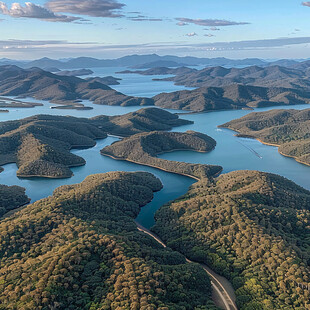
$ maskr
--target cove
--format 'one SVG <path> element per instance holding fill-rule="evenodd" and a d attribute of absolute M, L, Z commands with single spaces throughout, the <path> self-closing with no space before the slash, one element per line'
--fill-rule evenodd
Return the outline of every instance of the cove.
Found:
<path fill-rule="evenodd" d="M 187 192 L 189 187 L 196 181 L 187 177 L 162 171 L 157 169 L 128 162 L 115 160 L 100 154 L 100 150 L 104 147 L 118 140 L 117 138 L 109 137 L 102 140 L 98 140 L 96 146 L 90 149 L 72 150 L 72 153 L 82 157 L 86 160 L 86 165 L 78 167 L 72 168 L 74 175 L 72 178 L 64 179 L 29 178 L 29 179 L 18 178 L 16 175 L 17 168 L 16 164 L 3 165 L 4 170 L 0 175 L 0 184 L 11 185 L 18 185 L 26 188 L 26 192 L 33 202 L 52 194 L 53 190 L 62 185 L 79 183 L 85 179 L 88 175 L 113 171 L 146 171 L 151 173 L 158 177 L 162 182 L 164 187 L 161 191 L 154 194 L 154 198 L 147 206 L 143 207 L 136 220 L 148 229 L 154 225 L 154 213 L 164 204 L 181 196 Z"/>

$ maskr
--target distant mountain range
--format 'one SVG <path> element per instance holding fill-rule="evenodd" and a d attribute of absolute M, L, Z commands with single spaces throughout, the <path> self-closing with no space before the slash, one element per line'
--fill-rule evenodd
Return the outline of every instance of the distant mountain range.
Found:
<path fill-rule="evenodd" d="M 166 56 L 160 56 L 156 54 L 152 54 L 148 55 L 132 55 L 114 59 L 98 59 L 90 57 L 81 57 L 63 60 L 59 60 L 51 59 L 46 57 L 31 61 L 18 61 L 4 58 L 0 60 L 0 65 L 16 65 L 23 68 L 39 67 L 43 69 L 52 67 L 62 69 L 96 68 L 97 67 L 131 67 L 139 69 L 143 68 L 152 68 L 160 66 L 173 67 L 179 67 L 184 65 L 191 66 L 203 65 L 207 67 L 214 66 L 239 67 L 250 66 L 267 66 L 271 64 L 276 64 L 286 66 L 291 66 L 298 65 L 300 61 L 294 60 L 281 60 L 272 62 L 256 58 L 240 59 L 229 59 L 221 57 L 217 58 L 212 58 L 182 57 L 168 55 Z"/>

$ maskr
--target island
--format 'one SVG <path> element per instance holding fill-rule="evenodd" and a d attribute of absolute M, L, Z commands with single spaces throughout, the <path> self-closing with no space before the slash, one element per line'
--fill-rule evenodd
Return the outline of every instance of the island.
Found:
<path fill-rule="evenodd" d="M 76 70 L 72 70 L 56 71 L 56 74 L 62 76 L 78 76 L 89 75 L 95 73 L 92 70 L 88 69 L 78 69 Z M 47 71 L 49 71 L 48 69 Z"/>
<path fill-rule="evenodd" d="M 210 137 L 201 133 L 190 131 L 184 133 L 174 132 L 165 132 L 153 131 L 155 132 L 137 134 L 114 143 L 101 150 L 101 154 L 107 156 L 120 160 L 125 160 L 136 163 L 157 168 L 166 171 L 188 176 L 198 180 L 202 178 L 208 178 L 220 173 L 222 171 L 222 167 L 218 166 L 206 165 L 172 161 L 167 160 L 156 157 L 157 154 L 178 150 L 191 150 L 199 152 L 208 152 L 214 149 L 216 145 L 216 141 Z"/>
<path fill-rule="evenodd" d="M 310 305 L 308 288 L 310 271 L 309 262 L 310 236 L 310 192 L 290 181 L 277 175 L 255 171 L 237 171 L 222 175 L 213 181 L 204 179 L 194 184 L 186 195 L 173 202 L 161 207 L 155 216 L 156 223 L 152 230 L 171 248 L 182 253 L 190 259 L 207 265 L 215 271 L 227 277 L 233 285 L 237 297 L 236 301 L 238 309 L 266 309 L 270 310 L 287 309 L 307 309 Z"/>
<path fill-rule="evenodd" d="M 178 116 L 163 110 L 155 108 L 149 108 L 119 116 L 97 116 L 91 119 L 66 116 L 38 115 L 15 121 L 0 122 L 0 165 L 15 162 L 18 166 L 17 176 L 25 178 L 34 177 L 67 178 L 73 175 L 70 167 L 85 165 L 85 160 L 78 156 L 69 152 L 73 148 L 89 148 L 95 146 L 97 139 L 102 139 L 106 138 L 108 134 L 127 136 L 142 132 L 157 130 L 169 130 L 175 126 L 179 126 L 192 123 L 190 121 L 182 120 Z"/>
<path fill-rule="evenodd" d="M 309 129 L 310 119 L 310 109 L 298 110 L 291 109 L 289 110 L 272 110 L 264 112 L 254 112 L 236 120 L 233 120 L 220 126 L 221 127 L 228 128 L 238 132 L 237 136 L 240 137 L 254 138 L 265 144 L 277 146 L 280 154 L 290 157 L 303 164 L 310 165 L 310 133 Z"/>
<path fill-rule="evenodd" d="M 41 103 L 27 102 L 14 99 L 5 97 L 0 97 L 0 108 L 31 108 L 38 106 L 43 106 L 43 104 Z M 6 113 L 10 111 L 6 109 L 4 110 L 0 109 L 0 113 Z"/>
<path fill-rule="evenodd" d="M 1 217 L 8 212 L 15 209 L 20 207 L 30 202 L 30 201 L 29 197 L 25 194 L 25 189 L 21 187 L 17 186 L 11 186 L 1 185 L 0 183 L 0 217 Z"/>
<path fill-rule="evenodd" d="M 27 206 L 11 216 L 0 221 L 1 248 L 0 265 L 0 300 L 2 308 L 13 309 L 17 304 L 20 309 L 43 309 L 48 308 L 71 309 L 199 309 L 214 310 L 218 309 L 211 300 L 211 283 L 203 268 L 196 264 L 188 264 L 183 255 L 162 246 L 145 233 L 139 232 L 134 220 L 140 209 L 153 198 L 153 192 L 161 189 L 162 185 L 159 179 L 148 173 L 111 172 L 109 173 L 89 176 L 80 184 L 62 186 L 54 191 L 53 195 Z"/>

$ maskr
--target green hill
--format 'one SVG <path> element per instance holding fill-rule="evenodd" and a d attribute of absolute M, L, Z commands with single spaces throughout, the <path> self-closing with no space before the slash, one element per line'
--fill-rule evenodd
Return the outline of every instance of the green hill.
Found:
<path fill-rule="evenodd" d="M 205 177 L 209 177 L 217 174 L 223 169 L 219 166 L 216 166 L 179 162 L 162 159 L 156 157 L 158 154 L 175 150 L 191 150 L 201 152 L 208 152 L 214 149 L 217 142 L 207 135 L 191 131 L 184 132 L 186 133 L 170 132 L 154 132 L 137 134 L 107 146 L 101 151 L 102 155 L 106 155 L 117 159 L 131 161 L 140 164 L 153 167 L 167 171 L 189 176 L 198 179 Z"/>
<path fill-rule="evenodd" d="M 53 195 L 28 206 L 0 222 L 0 309 L 87 309 L 92 310 L 99 309 L 168 310 L 216 309 L 211 301 L 211 284 L 206 274 L 200 266 L 193 264 L 186 264 L 184 257 L 180 254 L 164 248 L 149 236 L 137 230 L 134 220 L 141 207 L 152 199 L 154 191 L 160 190 L 162 186 L 158 179 L 147 173 L 132 173 L 114 172 L 87 177 L 82 183 L 58 188 Z"/>
<path fill-rule="evenodd" d="M 173 127 L 191 123 L 192 122 L 180 119 L 175 115 L 163 110 L 154 108 L 142 109 L 138 111 L 119 116 L 98 116 L 91 119 L 59 116 L 41 115 L 34 116 L 20 120 L 3 122 L 0 123 L 0 166 L 7 163 L 16 162 L 19 168 L 17 174 L 20 177 L 31 177 L 36 176 L 57 178 L 72 177 L 71 167 L 77 166 L 85 164 L 85 159 L 70 153 L 70 149 L 82 147 L 93 147 L 96 143 L 94 140 L 107 137 L 107 133 L 126 136 L 142 132 L 156 130 L 169 130 Z"/>
<path fill-rule="evenodd" d="M 299 162 L 310 165 L 310 109 L 304 110 L 273 110 L 265 112 L 259 112 L 251 113 L 239 119 L 231 121 L 220 126 L 237 131 L 239 134 L 236 136 L 255 138 L 265 143 L 279 146 L 279 152 L 283 155 L 295 158 Z"/>
<path fill-rule="evenodd" d="M 208 87 L 204 87 L 192 90 L 186 90 L 169 93 L 163 93 L 153 97 L 156 106 L 173 109 L 189 110 L 199 112 L 204 111 L 250 108 L 283 105 L 306 104 L 310 104 L 310 92 L 302 90 L 279 87 L 262 87 L 247 85 L 233 84 L 231 85 L 216 87 L 212 86 Z"/>
<path fill-rule="evenodd" d="M 28 203 L 30 200 L 25 193 L 25 189 L 21 187 L 17 186 L 12 186 L 0 185 L 0 217 L 1 217 L 6 213 L 23 205 Z"/>
<path fill-rule="evenodd" d="M 310 282 L 310 192 L 298 186 L 285 178 L 275 175 L 256 171 L 237 171 L 228 174 L 222 175 L 213 182 L 201 181 L 193 185 L 189 192 L 183 197 L 170 204 L 160 208 L 155 217 L 156 223 L 153 229 L 164 241 L 170 247 L 184 254 L 195 261 L 207 264 L 214 270 L 230 279 L 236 291 L 238 309 L 243 310 L 261 309 L 266 310 L 304 310 L 310 307 L 308 286 Z"/>

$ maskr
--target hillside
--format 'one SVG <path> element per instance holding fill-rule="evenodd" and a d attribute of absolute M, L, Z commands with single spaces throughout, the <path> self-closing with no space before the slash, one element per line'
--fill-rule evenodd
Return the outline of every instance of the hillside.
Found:
<path fill-rule="evenodd" d="M 153 167 L 167 171 L 184 175 L 187 175 L 196 179 L 213 176 L 219 173 L 223 169 L 219 166 L 216 166 L 178 162 L 161 159 L 156 157 L 158 154 L 175 150 L 191 150 L 201 152 L 208 152 L 214 149 L 216 145 L 215 140 L 208 136 L 203 134 L 191 131 L 187 131 L 186 133 L 170 132 L 154 132 L 137 134 L 114 143 L 101 150 L 101 154 L 109 156 L 117 159 L 131 161 L 140 164 Z"/>
<path fill-rule="evenodd" d="M 308 92 L 301 90 L 282 88 L 259 87 L 255 86 L 233 84 L 223 87 L 210 87 L 200 88 L 193 90 L 187 90 L 160 94 L 154 97 L 155 105 L 165 108 L 186 110 L 197 111 L 195 112 L 205 111 L 227 109 L 235 109 L 261 107 L 270 106 L 283 105 L 306 104 L 310 104 L 310 91 Z"/>
<path fill-rule="evenodd" d="M 262 142 L 268 144 L 279 146 L 278 150 L 283 155 L 295 158 L 299 162 L 310 165 L 310 109 L 303 110 L 274 110 L 263 112 L 251 113 L 239 119 L 231 121 L 220 126 L 231 129 L 240 133 L 236 136 L 255 138 L 258 139 Z"/>
<path fill-rule="evenodd" d="M 177 71 L 175 77 L 166 78 L 162 80 L 174 81 L 178 85 L 184 85 L 190 87 L 221 87 L 233 84 L 238 84 L 251 85 L 265 87 L 279 87 L 299 89 L 310 89 L 310 83 L 307 68 L 309 67 L 302 67 L 301 65 L 296 68 L 289 67 L 289 68 L 276 65 L 270 65 L 272 66 L 263 67 L 253 66 L 242 68 L 225 68 L 220 66 L 212 67 L 208 67 L 201 70 L 194 70 L 184 73 L 177 74 Z"/>
<path fill-rule="evenodd" d="M 125 95 L 114 90 L 100 81 L 92 79 L 86 80 L 72 76 L 63 76 L 42 70 L 38 68 L 33 68 L 25 70 L 15 66 L 2 66 L 0 69 L 0 95 L 7 96 L 32 97 L 41 100 L 47 100 L 56 103 L 61 104 L 70 102 L 74 102 L 85 99 L 92 101 L 96 104 L 115 105 L 127 106 L 134 105 L 148 105 L 154 103 L 147 98 L 137 98 Z"/>
<path fill-rule="evenodd" d="M 89 75 L 95 73 L 92 70 L 88 69 L 79 69 L 75 70 L 71 70 L 57 71 L 56 74 L 62 76 L 78 76 Z M 54 71 L 48 70 L 46 70 L 52 72 Z"/>
<path fill-rule="evenodd" d="M 163 93 L 151 98 L 142 98 L 127 96 L 116 91 L 103 83 L 114 84 L 118 84 L 118 80 L 112 77 L 101 78 L 95 77 L 86 79 L 70 76 L 62 76 L 34 68 L 26 70 L 12 66 L 0 67 L 0 95 L 7 96 L 32 97 L 42 100 L 48 100 L 55 103 L 65 105 L 64 108 L 74 108 L 83 109 L 83 105 L 80 101 L 86 99 L 91 101 L 96 104 L 128 106 L 138 106 L 153 105 L 165 108 L 178 109 L 197 111 L 203 111 L 223 109 L 231 109 L 253 107 L 260 107 L 274 105 L 310 103 L 310 91 L 302 89 L 298 89 L 279 87 L 261 87 L 246 85 L 238 85 L 236 80 L 233 84 L 227 85 L 223 82 L 224 87 L 204 87 L 189 91 L 179 91 L 171 93 Z M 191 69 L 181 67 L 176 69 L 167 69 L 179 72 L 182 77 L 187 77 L 187 71 Z M 267 84 L 269 85 L 277 77 L 271 76 Z M 163 70 L 160 68 L 151 69 L 154 75 L 158 69 Z M 224 70 L 238 70 L 236 69 L 227 69 L 221 68 Z M 8 105 L 1 105 L 4 107 Z"/>
<path fill-rule="evenodd" d="M 25 189 L 18 186 L 11 186 L 1 185 L 0 183 L 0 217 L 1 217 L 6 213 L 23 205 L 27 204 L 30 200 L 25 193 Z"/>
<path fill-rule="evenodd" d="M 298 186 L 285 178 L 275 175 L 256 171 L 238 171 L 222 175 L 212 183 L 204 180 L 193 185 L 189 192 L 183 197 L 171 203 L 160 208 L 155 217 L 156 223 L 153 229 L 169 247 L 182 253 L 195 261 L 204 263 L 214 270 L 230 279 L 236 291 L 238 309 L 243 310 L 257 309 L 262 310 L 301 310 L 310 309 L 309 295 L 310 269 L 310 192 Z"/>
<path fill-rule="evenodd" d="M 200 266 L 186 263 L 183 256 L 163 247 L 146 234 L 138 232 L 134 219 L 142 206 L 151 200 L 154 192 L 161 189 L 161 181 L 147 173 L 132 173 L 114 172 L 87 177 L 82 183 L 58 188 L 52 196 L 32 204 L 10 217 L 0 222 L 1 263 L 0 272 L 0 300 L 2 309 L 104 309 L 163 310 L 170 309 L 181 310 L 204 309 L 216 309 L 211 301 L 211 284 L 206 274 Z"/>
<path fill-rule="evenodd" d="M 36 176 L 57 178 L 72 177 L 71 167 L 77 166 L 85 164 L 85 159 L 70 153 L 70 149 L 82 147 L 93 147 L 96 143 L 94 140 L 107 137 L 107 133 L 126 136 L 142 132 L 157 130 L 169 130 L 173 127 L 191 123 L 192 122 L 180 119 L 175 115 L 163 110 L 154 108 L 138 110 L 121 116 L 98 116 L 91 119 L 59 116 L 39 115 L 15 121 L 9 121 L 0 123 L 0 166 L 9 163 L 16 162 L 19 168 L 16 174 L 20 177 L 31 177 Z"/>

